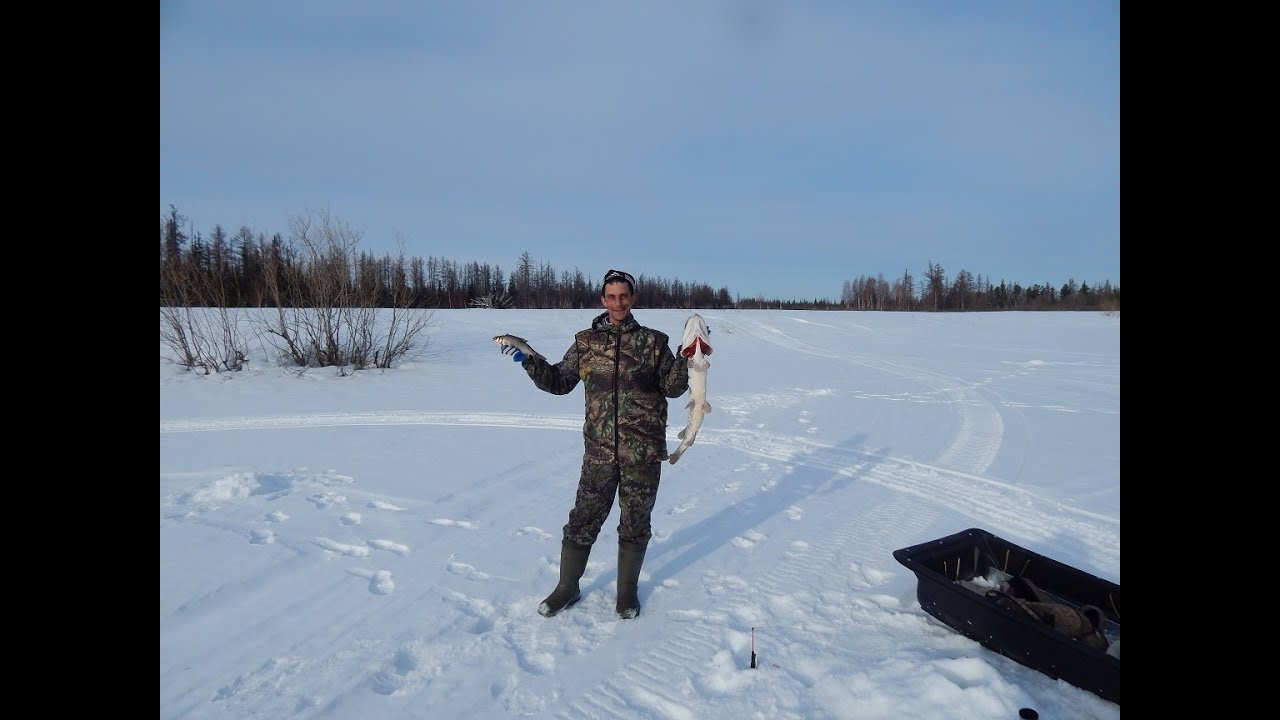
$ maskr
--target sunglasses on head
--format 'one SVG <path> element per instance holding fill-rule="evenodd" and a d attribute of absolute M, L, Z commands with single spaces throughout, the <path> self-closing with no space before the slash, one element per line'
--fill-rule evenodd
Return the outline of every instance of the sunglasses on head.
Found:
<path fill-rule="evenodd" d="M 626 281 L 633 289 L 635 286 L 635 281 L 633 276 L 628 273 L 618 270 L 610 269 L 604 276 L 602 285 L 606 285 L 612 282 L 619 281 Z"/>

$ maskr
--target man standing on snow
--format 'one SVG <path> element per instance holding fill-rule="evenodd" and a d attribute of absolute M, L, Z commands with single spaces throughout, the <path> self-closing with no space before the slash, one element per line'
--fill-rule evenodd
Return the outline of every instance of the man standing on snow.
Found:
<path fill-rule="evenodd" d="M 606 312 L 594 318 L 590 328 L 579 332 L 560 362 L 553 365 L 513 335 L 494 338 L 509 348 L 538 388 L 558 396 L 571 392 L 581 380 L 585 386 L 584 456 L 575 504 L 563 529 L 559 584 L 537 609 L 543 616 L 552 617 L 580 599 L 579 581 L 584 572 L 591 549 L 612 508 L 615 492 L 619 500 L 617 610 L 618 617 L 628 619 L 639 616 L 638 579 L 651 533 L 651 517 L 660 480 L 662 461 L 668 458 L 665 439 L 669 399 L 681 396 L 688 388 L 687 358 L 671 352 L 666 334 L 640 325 L 630 312 L 635 298 L 635 279 L 628 273 L 609 269 L 603 280 L 600 299 Z"/>

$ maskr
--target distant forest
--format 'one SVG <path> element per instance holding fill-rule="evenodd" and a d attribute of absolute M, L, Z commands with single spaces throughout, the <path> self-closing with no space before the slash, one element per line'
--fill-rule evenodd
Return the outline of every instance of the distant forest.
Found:
<path fill-rule="evenodd" d="M 244 226 L 233 235 L 217 224 L 205 237 L 173 205 L 160 219 L 160 303 L 162 307 L 305 307 L 335 299 L 354 307 L 441 308 L 545 308 L 578 309 L 599 307 L 598 280 L 576 268 L 560 271 L 523 251 L 509 273 L 497 265 L 432 257 L 376 256 L 357 249 L 362 234 L 328 213 L 314 212 L 291 217 L 289 235 L 256 233 Z M 728 287 L 714 288 L 705 283 L 638 274 L 636 306 L 647 308 L 768 309 L 914 311 L 1071 310 L 1120 310 L 1120 288 L 1107 281 L 1093 287 L 1071 278 L 1059 286 L 990 280 L 962 269 L 949 278 L 942 266 L 929 261 L 918 279 L 906 270 L 894 279 L 862 276 L 844 282 L 839 299 L 786 300 L 735 296 Z"/>

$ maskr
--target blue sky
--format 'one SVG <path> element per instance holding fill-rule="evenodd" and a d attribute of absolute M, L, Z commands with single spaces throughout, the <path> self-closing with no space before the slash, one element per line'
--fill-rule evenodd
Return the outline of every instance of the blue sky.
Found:
<path fill-rule="evenodd" d="M 643 2 L 180 2 L 160 6 L 160 213 L 173 205 L 207 236 L 214 224 L 287 234 L 289 216 L 325 210 L 363 232 L 362 249 L 492 263 L 510 272 L 523 251 L 561 271 L 576 267 L 597 279 L 608 269 L 707 283 L 745 297 L 837 299 L 844 281 L 867 275 L 922 275 L 927 263 L 1025 284 L 1120 281 L 1120 39 L 1118 2 Z"/>

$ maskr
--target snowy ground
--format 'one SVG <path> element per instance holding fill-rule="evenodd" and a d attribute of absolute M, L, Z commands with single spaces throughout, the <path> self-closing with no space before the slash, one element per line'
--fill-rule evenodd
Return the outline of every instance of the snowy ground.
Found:
<path fill-rule="evenodd" d="M 676 466 L 665 465 L 641 587 L 642 616 L 630 622 L 615 618 L 616 510 L 594 548 L 579 605 L 549 620 L 535 610 L 556 582 L 560 531 L 572 503 L 581 456 L 582 389 L 561 398 L 543 393 L 489 339 L 502 331 L 521 335 L 546 356 L 557 359 L 596 311 L 436 311 L 427 356 L 399 368 L 340 377 L 330 369 L 293 374 L 257 354 L 247 372 L 204 378 L 160 361 L 160 717 L 165 718 L 976 718 L 1015 718 L 1024 706 L 1047 718 L 1119 718 L 1119 706 L 990 652 L 926 615 L 915 600 L 915 577 L 892 559 L 893 550 L 974 526 L 1118 583 L 1120 578 L 1120 317 L 1089 313 L 917 314 L 703 311 L 715 343 L 707 394 L 712 407 L 696 443 Z M 688 312 L 638 310 L 640 322 L 677 336 Z M 682 399 L 671 402 L 669 446 L 686 419 Z M 749 670 L 753 627 L 759 668 Z"/>

